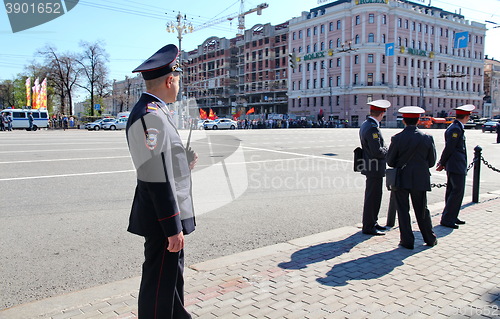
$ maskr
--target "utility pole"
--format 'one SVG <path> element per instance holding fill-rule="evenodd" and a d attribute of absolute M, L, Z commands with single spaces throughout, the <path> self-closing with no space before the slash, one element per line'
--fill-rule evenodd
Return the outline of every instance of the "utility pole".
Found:
<path fill-rule="evenodd" d="M 182 44 L 183 34 L 192 33 L 194 29 L 191 23 L 187 21 L 187 17 L 179 12 L 176 18 L 176 22 L 172 21 L 168 22 L 166 26 L 167 32 L 172 33 L 177 32 L 177 36 L 179 44 L 178 46 L 179 50 L 179 64 L 182 68 Z M 180 120 L 184 119 L 182 117 L 186 112 L 183 105 L 183 90 L 184 88 L 182 76 L 179 85 L 179 91 L 177 99 L 179 101 L 179 105 L 181 105 L 182 111 L 179 110 L 178 115 L 182 115 Z M 183 121 L 178 125 L 181 129 L 183 126 Z"/>

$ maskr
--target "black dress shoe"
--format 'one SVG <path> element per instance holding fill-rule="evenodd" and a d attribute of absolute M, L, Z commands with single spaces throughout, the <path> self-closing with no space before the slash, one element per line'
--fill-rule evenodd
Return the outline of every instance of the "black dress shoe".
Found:
<path fill-rule="evenodd" d="M 430 243 L 426 243 L 427 246 L 431 247 L 436 246 L 438 242 L 436 238 L 434 241 L 435 242 Z"/>
<path fill-rule="evenodd" d="M 375 229 L 374 229 L 370 231 L 364 231 L 361 233 L 369 235 L 380 236 L 385 235 L 385 233 L 377 230 Z"/>
<path fill-rule="evenodd" d="M 414 249 L 414 245 L 405 244 L 401 242 L 400 241 L 399 246 L 400 246 L 407 249 Z"/>
<path fill-rule="evenodd" d="M 458 217 L 455 223 L 455 224 L 460 225 L 462 225 L 466 223 L 465 221 L 459 220 Z"/>
<path fill-rule="evenodd" d="M 440 225 L 446 227 L 454 229 L 458 229 L 459 227 L 458 225 L 454 224 L 450 224 L 440 223 Z"/>
<path fill-rule="evenodd" d="M 386 228 L 390 228 L 394 227 L 394 224 L 386 224 L 385 228 L 386 226 Z"/>
<path fill-rule="evenodd" d="M 384 231 L 388 229 L 387 228 L 383 226 L 376 224 L 375 227 L 376 230 Z"/>

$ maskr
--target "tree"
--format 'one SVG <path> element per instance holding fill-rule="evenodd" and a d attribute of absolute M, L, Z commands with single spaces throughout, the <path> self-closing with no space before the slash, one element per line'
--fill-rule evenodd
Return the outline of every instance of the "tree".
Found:
<path fill-rule="evenodd" d="M 79 44 L 84 50 L 77 60 L 80 66 L 80 70 L 85 81 L 85 85 L 77 84 L 82 88 L 89 92 L 90 96 L 91 115 L 94 116 L 94 106 L 96 101 L 96 97 L 102 98 L 108 95 L 110 84 L 107 79 L 108 71 L 106 64 L 109 60 L 108 55 L 103 47 L 103 43 L 100 41 L 94 42 L 96 43 L 82 42 Z"/>
<path fill-rule="evenodd" d="M 0 84 L 0 106 L 1 104 L 3 109 L 4 108 L 15 107 L 16 103 L 15 101 L 14 86 L 14 82 L 11 80 L 6 80 L 1 83 Z"/>
<path fill-rule="evenodd" d="M 73 114 L 72 104 L 72 93 L 75 85 L 77 85 L 79 78 L 79 69 L 77 65 L 75 54 L 70 53 L 60 54 L 56 51 L 56 48 L 48 44 L 45 48 L 38 51 L 39 54 L 45 57 L 49 75 L 48 80 L 50 84 L 55 88 L 55 92 L 59 97 L 61 105 L 61 112 L 65 114 Z M 66 104 L 70 105 L 67 113 Z"/>

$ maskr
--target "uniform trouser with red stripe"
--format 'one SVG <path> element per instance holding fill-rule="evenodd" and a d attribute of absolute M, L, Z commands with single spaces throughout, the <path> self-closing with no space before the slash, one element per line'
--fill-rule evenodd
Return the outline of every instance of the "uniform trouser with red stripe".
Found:
<path fill-rule="evenodd" d="M 168 244 L 168 239 L 164 237 L 146 237 L 145 245 L 145 261 L 143 265 L 143 270 L 138 300 L 138 317 L 141 319 L 174 319 L 192 318 L 184 307 L 184 281 L 183 277 L 184 259 L 184 255 L 183 250 L 177 253 L 172 253 L 167 250 Z"/>

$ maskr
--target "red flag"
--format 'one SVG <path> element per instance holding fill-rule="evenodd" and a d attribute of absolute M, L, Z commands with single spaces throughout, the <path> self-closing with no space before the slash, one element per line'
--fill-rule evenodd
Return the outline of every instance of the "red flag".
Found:
<path fill-rule="evenodd" d="M 253 106 L 251 109 L 246 112 L 247 115 L 255 112 L 255 110 Z"/>
<path fill-rule="evenodd" d="M 204 112 L 204 110 L 200 108 L 199 111 L 200 115 L 200 119 L 204 120 L 207 119 L 207 114 L 205 110 Z"/>
<path fill-rule="evenodd" d="M 233 115 L 233 119 L 235 120 L 239 118 L 240 117 L 242 112 L 240 111 L 242 110 L 238 111 L 237 113 Z"/>
<path fill-rule="evenodd" d="M 212 109 L 210 108 L 208 119 L 213 120 L 217 119 L 216 118 L 216 116 Z"/>

